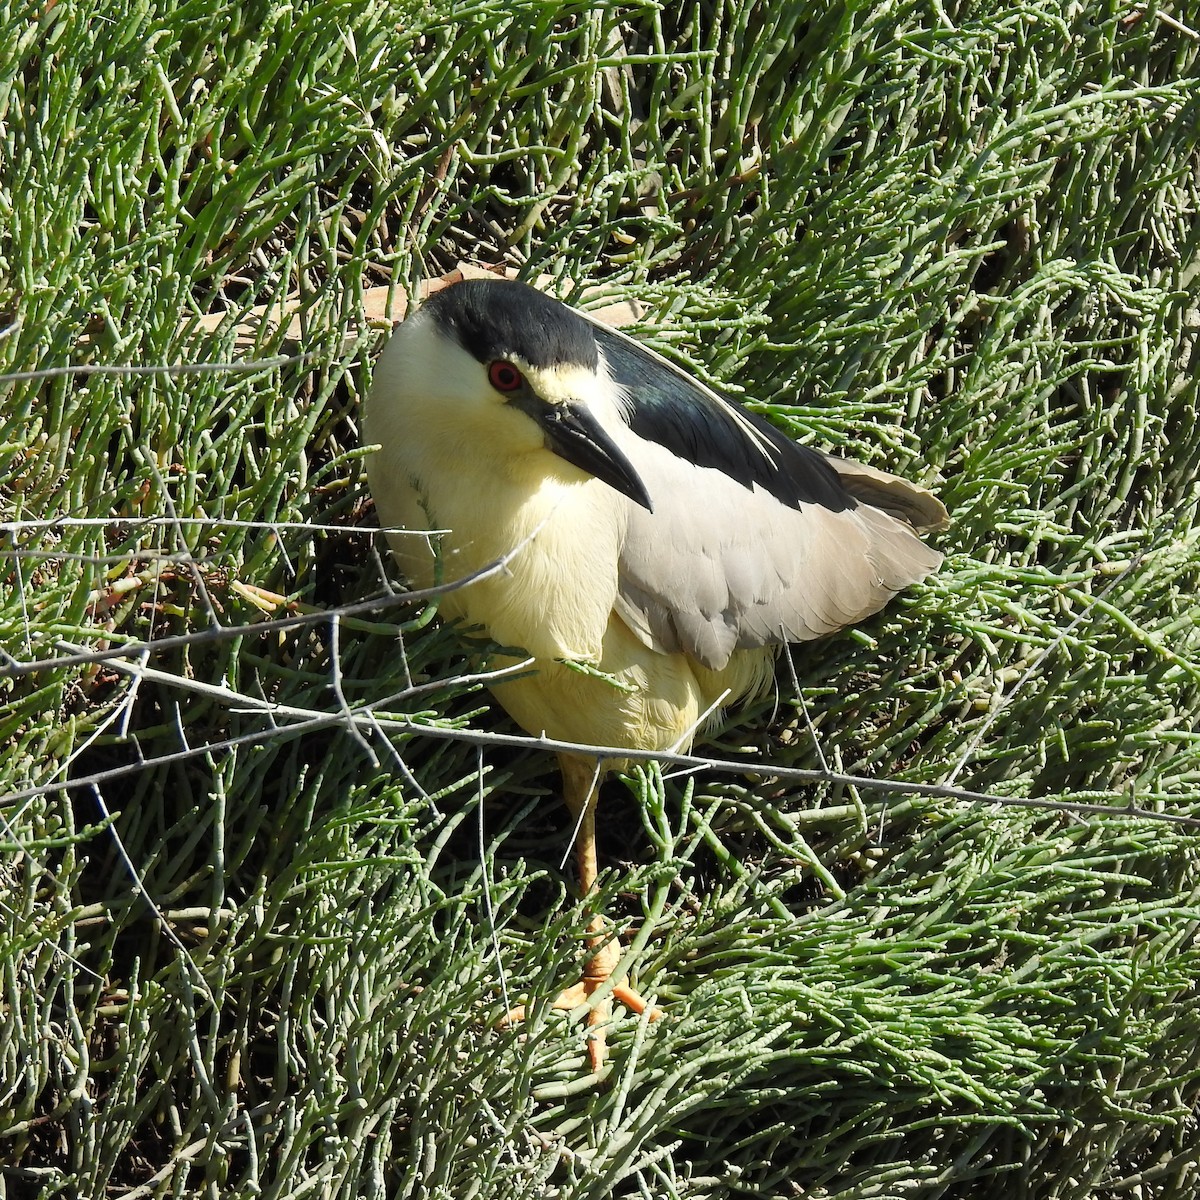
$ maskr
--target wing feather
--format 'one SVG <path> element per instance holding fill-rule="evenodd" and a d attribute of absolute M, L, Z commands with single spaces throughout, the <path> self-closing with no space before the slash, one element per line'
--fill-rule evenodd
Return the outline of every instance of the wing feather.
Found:
<path fill-rule="evenodd" d="M 719 395 L 640 343 L 594 322 L 602 369 L 613 386 L 614 406 L 607 424 L 651 494 L 653 513 L 630 503 L 627 530 L 619 561 L 616 612 L 642 642 L 664 652 L 685 651 L 709 669 L 722 670 L 735 650 L 820 637 L 877 612 L 900 590 L 934 572 L 942 558 L 913 532 L 943 528 L 948 522 L 944 507 L 931 493 L 896 476 L 795 443 L 766 420 Z"/>
<path fill-rule="evenodd" d="M 723 669 L 734 650 L 820 637 L 877 612 L 901 589 L 927 576 L 939 566 L 942 556 L 915 536 L 912 526 L 882 509 L 862 502 L 837 511 L 812 502 L 789 508 L 758 484 L 748 488 L 715 468 L 694 466 L 657 443 L 641 441 L 628 447 L 641 478 L 652 481 L 653 514 L 632 504 L 619 563 L 616 611 L 644 643 L 666 652 L 685 651 L 711 670 Z"/>

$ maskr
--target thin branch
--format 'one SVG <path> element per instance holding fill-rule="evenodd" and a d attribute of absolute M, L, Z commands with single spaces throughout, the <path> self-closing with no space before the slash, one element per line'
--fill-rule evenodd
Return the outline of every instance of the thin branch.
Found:
<path fill-rule="evenodd" d="M 199 968 L 146 887 L 116 829 L 98 782 L 90 780 L 87 784 L 102 815 L 109 824 L 109 832 L 124 867 L 133 883 L 134 891 L 139 894 L 154 915 L 156 922 L 179 953 L 188 967 L 188 971 L 199 990 L 214 1009 L 219 1007 L 215 998 Z M 75 786 L 73 782 L 62 786 Z M 202 752 L 208 748 L 200 747 Z"/>
<path fill-rule="evenodd" d="M 491 891 L 491 881 L 489 877 L 484 815 L 484 776 L 483 747 L 477 747 L 477 801 L 479 856 L 482 878 L 482 889 L 490 943 L 499 976 L 504 1012 L 511 1011 L 506 978 L 496 925 L 496 918 Z"/>
<path fill-rule="evenodd" d="M 502 572 L 521 547 L 516 547 L 513 551 L 470 574 L 454 581 L 424 589 L 397 592 L 318 611 L 297 614 L 239 625 L 224 626 L 168 636 L 150 641 L 133 639 L 118 646 L 29 661 L 12 659 L 0 667 L 0 678 L 18 677 L 47 670 L 102 663 L 111 663 L 148 652 L 157 653 L 254 635 L 299 629 L 327 622 L 332 614 L 342 618 L 382 612 L 401 604 L 423 603 Z M 111 631 L 98 631 L 107 637 L 113 636 Z"/>
<path fill-rule="evenodd" d="M 356 531 L 353 527 L 310 522 L 278 520 L 262 521 L 209 516 L 202 514 L 190 514 L 181 518 L 158 515 L 130 515 L 99 517 L 62 517 L 0 521 L 0 532 L 17 534 L 25 532 L 81 528 L 156 528 L 165 527 L 174 528 L 178 519 L 187 524 L 224 528 L 273 532 L 284 530 L 299 530 L 307 532 L 321 532 L 345 535 Z M 444 530 L 410 530 L 386 525 L 377 531 L 387 533 L 410 534 L 414 536 L 431 536 L 448 532 Z M 371 526 L 369 532 L 375 532 L 377 527 Z"/>
<path fill-rule="evenodd" d="M 78 365 L 34 369 L 26 371 L 0 373 L 0 384 L 67 377 L 94 376 L 138 377 L 145 376 L 179 376 L 226 373 L 249 374 L 306 362 L 318 355 L 317 350 L 286 356 L 276 356 L 258 360 L 244 361 L 133 365 L 102 364 Z"/>
<path fill-rule="evenodd" d="M 1124 805 L 1046 798 L 1003 796 L 948 785 L 863 776 L 830 770 L 780 766 L 764 760 L 735 761 L 702 755 L 572 743 L 549 738 L 433 726 L 402 717 L 379 715 L 376 702 L 355 708 L 347 714 L 274 704 L 230 690 L 185 679 L 126 662 L 116 662 L 114 668 L 128 674 L 142 673 L 158 681 L 197 691 L 243 712 L 260 712 L 272 719 L 271 727 L 156 757 L 155 764 L 166 764 L 264 742 L 276 737 L 300 734 L 353 722 L 380 728 L 396 735 L 429 737 L 477 746 L 500 746 L 588 756 L 620 762 L 654 762 L 733 775 L 754 774 L 801 784 L 836 784 L 890 796 L 898 795 L 947 800 L 974 805 L 989 805 L 1141 819 L 1200 829 L 1200 817 L 1145 809 L 1132 800 Z M 0 803 L 16 803 L 38 795 L 103 784 L 145 768 L 140 762 L 110 768 L 73 780 L 34 785 L 0 796 Z"/>

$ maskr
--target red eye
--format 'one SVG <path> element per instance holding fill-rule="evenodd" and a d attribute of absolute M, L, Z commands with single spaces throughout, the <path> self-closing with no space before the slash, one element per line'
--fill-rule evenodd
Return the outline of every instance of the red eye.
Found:
<path fill-rule="evenodd" d="M 507 393 L 512 392 L 521 387 L 524 381 L 522 374 L 517 368 L 507 361 L 499 360 L 491 363 L 488 368 L 488 378 L 493 387 L 502 392 Z"/>

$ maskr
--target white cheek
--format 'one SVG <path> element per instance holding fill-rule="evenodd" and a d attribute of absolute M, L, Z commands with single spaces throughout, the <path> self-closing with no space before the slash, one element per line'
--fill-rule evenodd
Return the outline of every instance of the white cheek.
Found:
<path fill-rule="evenodd" d="M 436 465 L 439 470 L 454 470 L 460 459 L 501 461 L 506 456 L 541 449 L 545 435 L 531 418 L 515 408 L 488 382 L 487 369 L 452 339 L 442 335 L 434 324 L 419 313 L 395 330 L 379 361 L 369 402 L 368 437 L 391 447 L 397 461 L 420 474 Z"/>

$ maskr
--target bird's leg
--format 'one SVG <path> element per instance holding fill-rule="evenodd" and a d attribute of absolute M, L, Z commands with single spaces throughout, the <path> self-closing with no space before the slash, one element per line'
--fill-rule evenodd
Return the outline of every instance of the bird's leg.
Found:
<path fill-rule="evenodd" d="M 559 755 L 564 785 L 564 800 L 577 822 L 576 857 L 580 888 L 585 900 L 595 889 L 598 874 L 595 817 L 601 770 L 593 760 L 575 755 Z M 553 1004 L 559 1008 L 573 1008 L 589 1000 L 593 993 L 609 981 L 621 958 L 621 949 L 617 940 L 606 936 L 604 918 L 597 912 L 588 924 L 589 945 L 594 951 L 585 965 L 581 982 L 562 992 Z M 606 1056 L 606 1026 L 611 1017 L 611 1000 L 615 999 L 631 1011 L 640 1014 L 648 1008 L 647 1002 L 625 982 L 618 982 L 604 999 L 592 1006 L 588 1015 L 588 1047 L 592 1071 L 600 1072 Z M 656 1008 L 651 1008 L 650 1019 L 657 1019 L 662 1013 Z"/>
<path fill-rule="evenodd" d="M 577 822 L 576 857 L 581 891 L 585 899 L 594 891 L 598 874 L 595 823 L 595 812 L 601 774 L 594 760 L 564 753 L 560 758 L 566 804 Z M 605 923 L 601 913 L 595 913 L 588 925 L 589 945 L 593 951 L 584 968 L 582 980 L 558 994 L 552 1006 L 559 1009 L 573 1009 L 589 1001 L 593 993 L 608 982 L 620 961 L 621 949 L 619 943 L 605 934 Z M 611 1016 L 611 1002 L 614 998 L 635 1014 L 649 1010 L 649 1020 L 657 1020 L 663 1011 L 651 1005 L 625 982 L 618 982 L 607 996 L 591 1006 L 588 1016 L 588 1049 L 592 1070 L 597 1073 L 602 1070 L 606 1055 L 606 1026 Z M 523 1008 L 513 1010 L 509 1019 L 520 1020 L 525 1015 Z"/>

